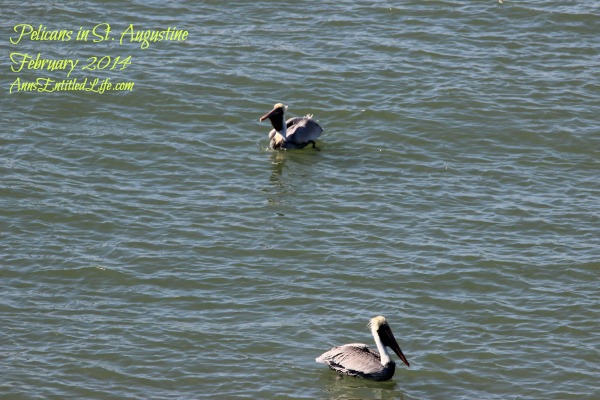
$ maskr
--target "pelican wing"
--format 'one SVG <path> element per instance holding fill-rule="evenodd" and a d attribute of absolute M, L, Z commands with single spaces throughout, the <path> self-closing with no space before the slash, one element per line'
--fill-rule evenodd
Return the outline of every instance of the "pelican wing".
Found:
<path fill-rule="evenodd" d="M 327 365 L 332 369 L 339 373 L 347 375 L 371 378 L 379 376 L 383 372 L 384 368 L 381 363 L 379 354 L 365 344 L 355 343 L 335 347 L 319 356 L 316 361 Z"/>
<path fill-rule="evenodd" d="M 323 130 L 316 121 L 314 121 L 309 115 L 304 117 L 299 117 L 291 118 L 286 121 L 287 131 L 287 141 L 297 144 L 305 144 L 312 140 L 313 142 L 319 137 Z"/>

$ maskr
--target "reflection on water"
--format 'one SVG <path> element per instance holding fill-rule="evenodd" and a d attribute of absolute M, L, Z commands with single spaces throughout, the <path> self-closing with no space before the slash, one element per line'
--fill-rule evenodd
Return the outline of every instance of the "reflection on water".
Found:
<path fill-rule="evenodd" d="M 304 192 L 306 187 L 313 184 L 313 180 L 315 175 L 315 166 L 318 170 L 319 161 L 323 158 L 318 154 L 318 150 L 310 149 L 297 150 L 270 151 L 270 163 L 271 173 L 269 177 L 269 188 L 267 200 L 269 204 L 279 206 L 292 202 L 295 195 Z"/>
<path fill-rule="evenodd" d="M 331 370 L 323 372 L 320 382 L 326 382 L 323 390 L 327 394 L 327 398 L 333 400 L 338 400 L 354 398 L 359 399 L 398 399 L 402 400 L 406 399 L 406 395 L 402 392 L 401 387 L 395 380 L 391 380 L 383 382 L 378 382 L 354 377 L 342 376 Z M 326 374 L 330 371 L 330 375 Z"/>
<path fill-rule="evenodd" d="M 599 157 L 598 113 L 600 94 L 590 77 L 597 76 L 598 1 L 477 2 L 465 0 L 403 3 L 402 7 L 386 7 L 380 2 L 345 0 L 312 3 L 310 16 L 301 3 L 283 0 L 254 2 L 183 1 L 169 7 L 153 0 L 111 7 L 100 1 L 78 2 L 74 9 L 56 1 L 26 2 L 2 0 L 5 33 L 19 22 L 56 29 L 86 29 L 90 23 L 110 22 L 115 31 L 134 22 L 139 29 L 153 29 L 172 24 L 191 33 L 185 44 L 159 42 L 146 49 L 127 45 L 29 40 L 7 50 L 44 58 L 63 59 L 133 55 L 126 70 L 77 71 L 79 79 L 101 72 L 116 80 L 136 81 L 131 93 L 6 93 L 17 75 L 9 70 L 0 102 L 0 173 L 1 277 L 0 334 L 5 356 L 0 366 L 1 398 L 332 398 L 536 398 L 571 399 L 592 398 L 598 390 L 598 341 Z M 313 360 L 324 348 L 353 341 L 352 330 L 337 330 L 338 322 L 378 313 L 402 318 L 409 329 L 402 332 L 417 367 L 398 370 L 390 383 L 341 378 Z M 315 150 L 268 151 L 267 124 L 251 126 L 275 98 L 293 104 L 296 111 L 313 112 L 326 131 Z M 63 71 L 31 68 L 21 78 L 63 77 Z M 314 320 L 332 327 L 316 333 Z"/>
<path fill-rule="evenodd" d="M 291 188 L 291 184 L 284 179 L 283 174 L 286 161 L 286 151 L 271 151 L 270 160 L 271 173 L 269 177 L 269 185 L 267 191 L 267 201 L 270 206 L 281 206 L 284 202 L 284 196 L 292 191 Z M 282 215 L 279 212 L 278 215 Z"/>

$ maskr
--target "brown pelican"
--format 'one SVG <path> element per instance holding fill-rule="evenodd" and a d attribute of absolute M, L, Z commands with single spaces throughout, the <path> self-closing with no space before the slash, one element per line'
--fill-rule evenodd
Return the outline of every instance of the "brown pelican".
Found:
<path fill-rule="evenodd" d="M 385 381 L 391 379 L 395 371 L 395 362 L 391 360 L 390 356 L 385 346 L 389 346 L 408 367 L 410 365 L 399 346 L 386 320 L 383 316 L 377 316 L 370 320 L 368 326 L 371 330 L 379 353 L 371 349 L 365 344 L 355 343 L 334 347 L 317 358 L 316 361 L 327 365 L 332 369 L 341 374 L 366 378 L 381 381 Z"/>
<path fill-rule="evenodd" d="M 316 144 L 315 140 L 319 137 L 323 130 L 312 118 L 312 114 L 304 117 L 299 117 L 291 118 L 286 121 L 284 119 L 284 114 L 288 107 L 278 102 L 270 112 L 259 118 L 261 122 L 268 118 L 274 129 L 270 131 L 269 136 L 271 149 L 301 149 L 312 143 L 312 148 L 316 148 Z"/>

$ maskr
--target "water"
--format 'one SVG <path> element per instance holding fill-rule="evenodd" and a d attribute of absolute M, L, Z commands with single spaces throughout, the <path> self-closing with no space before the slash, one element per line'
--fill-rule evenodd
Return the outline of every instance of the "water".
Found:
<path fill-rule="evenodd" d="M 589 399 L 600 397 L 599 336 L 600 213 L 599 58 L 600 7 L 596 1 L 451 1 L 191 2 L 42 2 L 34 5 L 2 1 L 1 202 L 0 399 L 378 398 L 383 399 Z M 63 71 L 10 71 L 9 53 L 16 51 L 55 58 L 121 57 L 132 56 L 125 70 L 73 71 L 72 78 L 94 77 L 136 83 L 132 92 L 8 93 L 11 82 L 43 76 L 65 79 Z M 352 342 L 373 343 L 365 323 L 379 313 L 387 317 L 412 367 L 399 366 L 393 380 L 382 383 L 339 377 L 313 359 L 334 345 Z M 257 119 L 279 101 L 287 103 L 292 116 L 312 113 L 326 131 L 319 142 L 320 151 L 267 151 L 269 126 Z M 75 31 L 108 22 L 115 42 L 8 42 L 18 23 Z M 145 50 L 137 42 L 118 43 L 119 35 L 131 22 L 139 29 L 179 28 L 190 32 L 187 41 L 151 43 Z"/>

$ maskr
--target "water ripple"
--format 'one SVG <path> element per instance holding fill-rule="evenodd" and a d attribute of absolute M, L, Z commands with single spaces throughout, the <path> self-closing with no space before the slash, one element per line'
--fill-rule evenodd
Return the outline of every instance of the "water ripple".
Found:
<path fill-rule="evenodd" d="M 597 63 L 599 8 L 593 1 L 489 2 L 444 1 L 389 4 L 364 1 L 325 1 L 308 9 L 300 2 L 207 2 L 125 4 L 117 8 L 98 3 L 59 6 L 50 0 L 35 8 L 8 1 L 6 26 L 37 20 L 50 27 L 107 20 L 117 29 L 132 22 L 150 29 L 172 24 L 191 32 L 184 44 L 160 43 L 145 50 L 117 45 L 23 43 L 19 50 L 53 55 L 130 52 L 135 63 L 118 78 L 137 82 L 129 94 L 14 94 L 2 97 L 0 144 L 2 244 L 2 375 L 1 392 L 8 398 L 211 398 L 215 397 L 372 398 L 594 398 L 597 394 L 597 287 L 600 214 Z M 314 363 L 314 357 L 334 344 L 372 341 L 365 326 L 369 316 L 386 314 L 411 364 L 385 384 L 341 378 Z M 313 113 L 325 130 L 317 151 L 268 151 L 268 124 L 256 121 L 278 100 L 290 105 L 291 116 Z"/>

